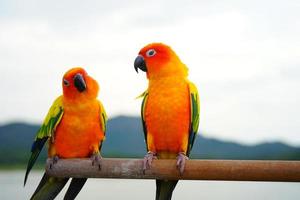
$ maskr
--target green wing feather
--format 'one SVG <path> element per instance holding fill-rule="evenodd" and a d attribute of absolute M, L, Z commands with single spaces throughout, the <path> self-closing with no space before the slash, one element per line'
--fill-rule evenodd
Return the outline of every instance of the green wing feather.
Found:
<path fill-rule="evenodd" d="M 105 110 L 103 105 L 99 100 L 98 103 L 99 101 L 100 111 L 100 116 L 101 114 L 100 118 L 101 126 L 105 135 L 106 132 L 107 120 L 108 118 Z"/>
<path fill-rule="evenodd" d="M 108 118 L 105 110 L 103 105 L 99 100 L 98 103 L 99 101 L 100 111 L 100 121 L 102 129 L 104 133 L 104 137 L 106 135 L 106 131 L 107 123 Z M 102 142 L 101 140 L 99 147 L 99 151 L 101 151 L 102 146 Z"/>
<path fill-rule="evenodd" d="M 145 119 L 145 108 L 148 97 L 148 90 L 147 90 L 143 93 L 141 93 L 143 94 L 138 97 L 143 97 L 143 99 L 141 107 L 141 114 L 143 129 L 145 141 L 147 150 L 148 153 L 149 149 L 148 151 L 147 135 L 147 129 Z"/>
<path fill-rule="evenodd" d="M 24 181 L 24 185 L 26 184 L 27 178 L 29 173 L 32 168 L 42 149 L 44 145 L 49 138 L 53 139 L 55 130 L 61 119 L 62 119 L 63 114 L 62 95 L 55 100 L 50 109 L 42 125 L 38 131 L 36 135 L 35 140 L 32 145 L 31 151 L 31 155 L 27 165 L 27 168 Z"/>
<path fill-rule="evenodd" d="M 197 133 L 199 125 L 199 121 L 200 105 L 199 96 L 198 91 L 195 85 L 191 82 L 189 82 L 190 103 L 191 114 L 191 118 L 189 136 L 189 140 L 188 144 L 187 155 L 189 155 L 194 143 Z"/>

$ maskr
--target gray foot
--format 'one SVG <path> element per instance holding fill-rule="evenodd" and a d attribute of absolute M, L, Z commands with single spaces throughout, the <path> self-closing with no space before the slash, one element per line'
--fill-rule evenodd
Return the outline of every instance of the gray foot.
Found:
<path fill-rule="evenodd" d="M 101 170 L 101 165 L 102 155 L 101 157 L 100 153 L 94 153 L 91 157 L 93 167 L 94 166 L 98 166 L 98 169 Z"/>
<path fill-rule="evenodd" d="M 52 169 L 54 165 L 58 162 L 59 158 L 56 154 L 53 158 L 52 156 L 50 163 L 49 168 Z"/>
<path fill-rule="evenodd" d="M 179 152 L 181 153 L 178 153 L 176 166 L 177 166 L 178 171 L 179 169 L 180 174 L 183 174 L 185 166 L 186 160 L 188 160 L 188 157 L 184 154 L 186 153 Z"/>
<path fill-rule="evenodd" d="M 157 159 L 156 154 L 153 152 L 149 151 L 144 157 L 143 162 L 143 174 L 145 174 L 146 169 L 150 169 L 153 159 Z"/>

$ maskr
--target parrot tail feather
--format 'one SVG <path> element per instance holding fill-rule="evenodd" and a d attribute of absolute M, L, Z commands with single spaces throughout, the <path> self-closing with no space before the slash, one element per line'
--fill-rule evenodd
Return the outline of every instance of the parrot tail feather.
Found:
<path fill-rule="evenodd" d="M 71 200 L 75 199 L 78 194 L 81 190 L 87 180 L 87 178 L 73 178 L 67 191 L 64 197 L 64 200 Z"/>
<path fill-rule="evenodd" d="M 45 172 L 37 188 L 34 193 L 30 199 L 31 200 L 53 200 L 59 193 L 63 188 L 68 181 L 69 178 L 57 178 L 51 177 L 47 175 L 46 176 Z"/>
<path fill-rule="evenodd" d="M 176 185 L 178 182 L 178 180 L 173 181 L 161 180 L 156 180 L 156 200 L 171 200 L 173 192 L 174 188 L 175 190 Z"/>

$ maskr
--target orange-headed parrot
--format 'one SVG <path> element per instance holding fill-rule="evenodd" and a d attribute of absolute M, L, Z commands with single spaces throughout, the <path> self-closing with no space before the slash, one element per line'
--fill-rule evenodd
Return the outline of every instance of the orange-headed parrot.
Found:
<path fill-rule="evenodd" d="M 180 173 L 184 172 L 185 163 L 188 158 L 194 142 L 198 128 L 199 122 L 199 97 L 196 86 L 188 80 L 188 68 L 181 61 L 174 51 L 167 45 L 160 43 L 151 43 L 141 49 L 134 62 L 134 68 L 138 73 L 138 68 L 145 72 L 149 81 L 147 90 L 142 94 L 143 98 L 141 113 L 142 121 L 147 149 L 148 152 L 144 158 L 144 170 L 151 166 L 153 158 L 164 159 L 177 159 L 177 167 Z M 156 180 L 156 200 L 167 200 L 171 199 L 173 191 L 178 181 Z"/>
<path fill-rule="evenodd" d="M 38 131 L 31 150 L 32 153 L 28 163 L 24 181 L 25 186 L 28 175 L 43 147 L 47 141 L 49 145 L 48 150 L 48 157 L 52 158 L 51 165 L 53 167 L 59 158 L 84 158 L 91 157 L 93 165 L 98 165 L 100 169 L 101 154 L 100 153 L 102 143 L 105 137 L 106 124 L 107 118 L 103 105 L 97 98 L 99 87 L 97 82 L 82 68 L 73 68 L 66 72 L 62 80 L 63 94 L 56 99 L 50 109 L 42 125 Z M 31 199 L 38 199 L 42 200 L 49 199 L 54 199 L 68 181 L 68 178 L 53 178 L 45 173 Z M 86 178 L 73 178 L 64 199 L 74 199 L 81 189 L 86 181 Z"/>

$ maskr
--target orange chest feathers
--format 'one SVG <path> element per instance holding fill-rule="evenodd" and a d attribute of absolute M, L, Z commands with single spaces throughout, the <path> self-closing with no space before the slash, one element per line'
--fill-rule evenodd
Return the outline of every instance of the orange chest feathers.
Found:
<path fill-rule="evenodd" d="M 76 107 L 76 106 L 69 107 L 65 105 L 64 113 L 63 117 L 55 133 L 55 137 L 54 146 L 56 153 L 59 157 L 66 158 L 72 158 L 89 157 L 93 152 L 95 148 L 99 148 L 99 144 L 104 138 L 104 133 L 100 123 L 100 110 L 99 105 L 96 101 L 89 104 Z"/>
<path fill-rule="evenodd" d="M 188 84 L 185 79 L 167 78 L 149 82 L 149 94 L 145 110 L 145 120 L 147 128 L 148 147 L 154 151 L 159 152 L 165 151 L 170 152 L 175 152 L 186 151 L 189 130 L 190 118 L 190 105 Z"/>

